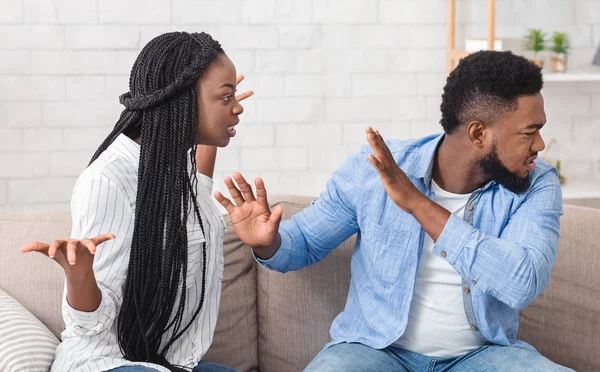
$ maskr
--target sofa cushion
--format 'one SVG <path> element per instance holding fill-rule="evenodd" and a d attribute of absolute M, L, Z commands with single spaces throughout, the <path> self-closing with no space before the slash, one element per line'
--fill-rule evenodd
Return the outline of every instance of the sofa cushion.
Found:
<path fill-rule="evenodd" d="M 0 290 L 0 371 L 7 372 L 27 371 L 32 372 L 44 372 L 48 371 L 54 359 L 55 351 L 59 341 L 57 337 L 33 315 L 18 302 L 4 291 Z"/>
<path fill-rule="evenodd" d="M 548 288 L 527 308 L 521 312 L 519 337 L 530 343 L 551 360 L 579 371 L 600 371 L 600 345 L 596 336 L 600 333 L 600 276 L 596 268 L 600 258 L 600 210 L 573 206 L 564 206 L 565 213 L 561 220 L 561 234 L 558 256 Z M 350 273 L 350 261 L 355 239 L 351 237 L 321 262 L 299 271 L 282 274 L 258 267 L 259 360 L 262 372 L 302 370 L 330 339 L 329 328 L 335 316 L 343 310 L 347 296 Z M 313 198 L 292 196 L 273 199 L 275 203 L 284 206 L 284 220 L 307 207 Z"/>
<path fill-rule="evenodd" d="M 300 371 L 310 362 L 330 339 L 329 330 L 332 320 L 344 309 L 350 278 L 350 259 L 355 243 L 355 238 L 351 237 L 321 262 L 301 270 L 282 274 L 258 266 L 258 280 L 259 352 L 260 372 Z M 274 205 L 279 204 L 283 206 L 283 218 L 287 219 L 307 206 L 313 198 L 305 197 L 278 197 L 272 199 Z"/>
<path fill-rule="evenodd" d="M 225 217 L 227 227 L 224 238 L 224 252 L 225 264 L 219 313 L 212 345 L 205 356 L 205 360 L 222 364 L 243 371 L 258 371 L 257 338 L 258 332 L 256 298 L 256 266 L 249 247 L 243 245 L 233 230 L 229 217 Z"/>
<path fill-rule="evenodd" d="M 598 338 L 600 330 L 600 275 L 597 267 L 600 262 L 600 209 L 595 209 L 564 205 L 564 214 L 561 220 L 561 232 L 558 255 L 548 287 L 530 306 L 521 312 L 519 337 L 531 344 L 544 355 L 553 361 L 579 371 L 600 371 L 600 345 Z"/>
<path fill-rule="evenodd" d="M 61 310 L 61 303 L 64 284 L 64 274 L 62 269 L 56 262 L 37 252 L 21 254 L 19 250 L 24 244 L 33 241 L 48 242 L 59 237 L 70 237 L 71 223 L 70 212 L 13 212 L 1 211 L 0 216 L 0 287 L 19 302 L 48 327 L 58 337 L 64 328 Z"/>

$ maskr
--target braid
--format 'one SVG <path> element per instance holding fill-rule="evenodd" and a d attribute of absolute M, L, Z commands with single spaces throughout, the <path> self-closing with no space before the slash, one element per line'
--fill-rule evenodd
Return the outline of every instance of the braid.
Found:
<path fill-rule="evenodd" d="M 141 111 L 134 111 L 124 110 L 121 114 L 119 119 L 116 124 L 113 130 L 108 136 L 101 144 L 93 156 L 90 164 L 113 142 L 117 137 L 127 129 L 131 133 L 130 138 L 134 138 L 140 135 L 139 134 L 135 135 L 134 131 L 140 127 L 142 114 Z"/>
<path fill-rule="evenodd" d="M 125 108 L 113 130 L 100 146 L 92 158 L 91 164 L 122 132 L 132 138 L 141 137 L 134 229 L 127 276 L 125 281 L 122 306 L 119 313 L 117 326 L 119 346 L 127 360 L 157 363 L 173 371 L 184 371 L 166 360 L 166 354 L 175 341 L 183 335 L 195 320 L 203 307 L 206 287 L 206 243 L 202 243 L 202 289 L 200 301 L 189 324 L 183 325 L 186 300 L 186 275 L 188 267 L 188 243 L 186 222 L 190 213 L 195 213 L 204 235 L 204 227 L 195 193 L 198 182 L 196 177 L 195 146 L 199 134 L 196 82 L 202 73 L 218 55 L 224 53 L 220 45 L 205 33 L 193 34 L 174 32 L 156 37 L 144 47 L 133 66 L 129 81 L 130 91 L 119 98 Z M 167 334 L 171 335 L 168 341 L 162 338 Z"/>

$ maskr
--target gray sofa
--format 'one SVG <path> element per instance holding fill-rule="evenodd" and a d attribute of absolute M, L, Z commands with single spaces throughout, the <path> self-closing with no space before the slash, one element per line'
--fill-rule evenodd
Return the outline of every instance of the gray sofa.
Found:
<path fill-rule="evenodd" d="M 228 224 L 225 240 L 225 267 L 221 305 L 214 342 L 205 358 L 245 371 L 283 372 L 300 371 L 320 350 L 329 339 L 328 329 L 333 319 L 344 307 L 350 275 L 349 264 L 355 238 L 348 240 L 321 262 L 303 270 L 283 275 L 258 266 L 252 258 L 249 248 L 240 242 Z M 580 371 L 600 371 L 600 270 L 600 210 L 576 206 L 565 206 L 565 214 L 562 219 L 559 254 L 549 287 L 533 304 L 521 313 L 520 337 L 530 343 L 552 360 Z M 35 315 L 58 336 L 63 327 L 60 309 L 60 302 L 63 286 L 62 270 L 54 263 L 39 254 L 21 255 L 17 250 L 22 244 L 34 240 L 47 241 L 52 238 L 69 236 L 70 230 L 70 217 L 68 213 L 49 212 L 45 213 L 0 212 L 0 288 L 15 298 Z M 272 199 L 273 204 L 281 204 L 284 209 L 284 218 L 288 218 L 308 205 L 312 199 L 298 196 L 280 196 Z"/>

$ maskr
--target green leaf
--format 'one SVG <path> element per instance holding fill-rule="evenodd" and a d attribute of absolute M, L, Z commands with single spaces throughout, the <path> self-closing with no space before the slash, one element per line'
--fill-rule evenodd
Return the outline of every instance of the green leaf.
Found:
<path fill-rule="evenodd" d="M 537 56 L 537 53 L 544 50 L 545 48 L 546 37 L 546 33 L 539 29 L 528 29 L 528 32 L 524 38 L 524 44 L 523 46 L 525 50 L 533 51 Z"/>
<path fill-rule="evenodd" d="M 566 32 L 559 32 L 555 31 L 552 35 L 552 44 L 550 48 L 553 52 L 560 54 L 567 54 L 570 48 L 570 38 Z"/>

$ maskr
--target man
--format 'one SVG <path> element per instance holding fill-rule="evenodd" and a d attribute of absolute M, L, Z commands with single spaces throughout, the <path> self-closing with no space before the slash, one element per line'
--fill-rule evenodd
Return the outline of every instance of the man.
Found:
<path fill-rule="evenodd" d="M 263 180 L 256 179 L 256 200 L 250 186 L 239 173 L 234 175 L 238 188 L 229 177 L 225 181 L 236 205 L 218 193 L 214 195 L 228 211 L 237 234 L 253 251 L 262 265 L 281 272 L 300 269 L 318 261 L 354 233 L 359 233 L 351 264 L 352 279 L 345 309 L 334 321 L 330 330 L 332 341 L 307 367 L 305 371 L 488 371 L 567 371 L 536 352 L 530 345 L 517 339 L 519 310 L 529 305 L 547 286 L 557 252 L 562 199 L 556 170 L 536 157 L 545 145 L 540 132 L 546 121 L 541 92 L 543 83 L 540 69 L 524 58 L 508 52 L 482 51 L 465 57 L 448 77 L 441 103 L 443 134 L 410 141 L 391 140 L 386 144 L 378 132 L 368 127 L 367 139 L 372 149 L 350 157 L 332 176 L 325 191 L 311 206 L 280 225 L 281 208 L 269 212 Z"/>

